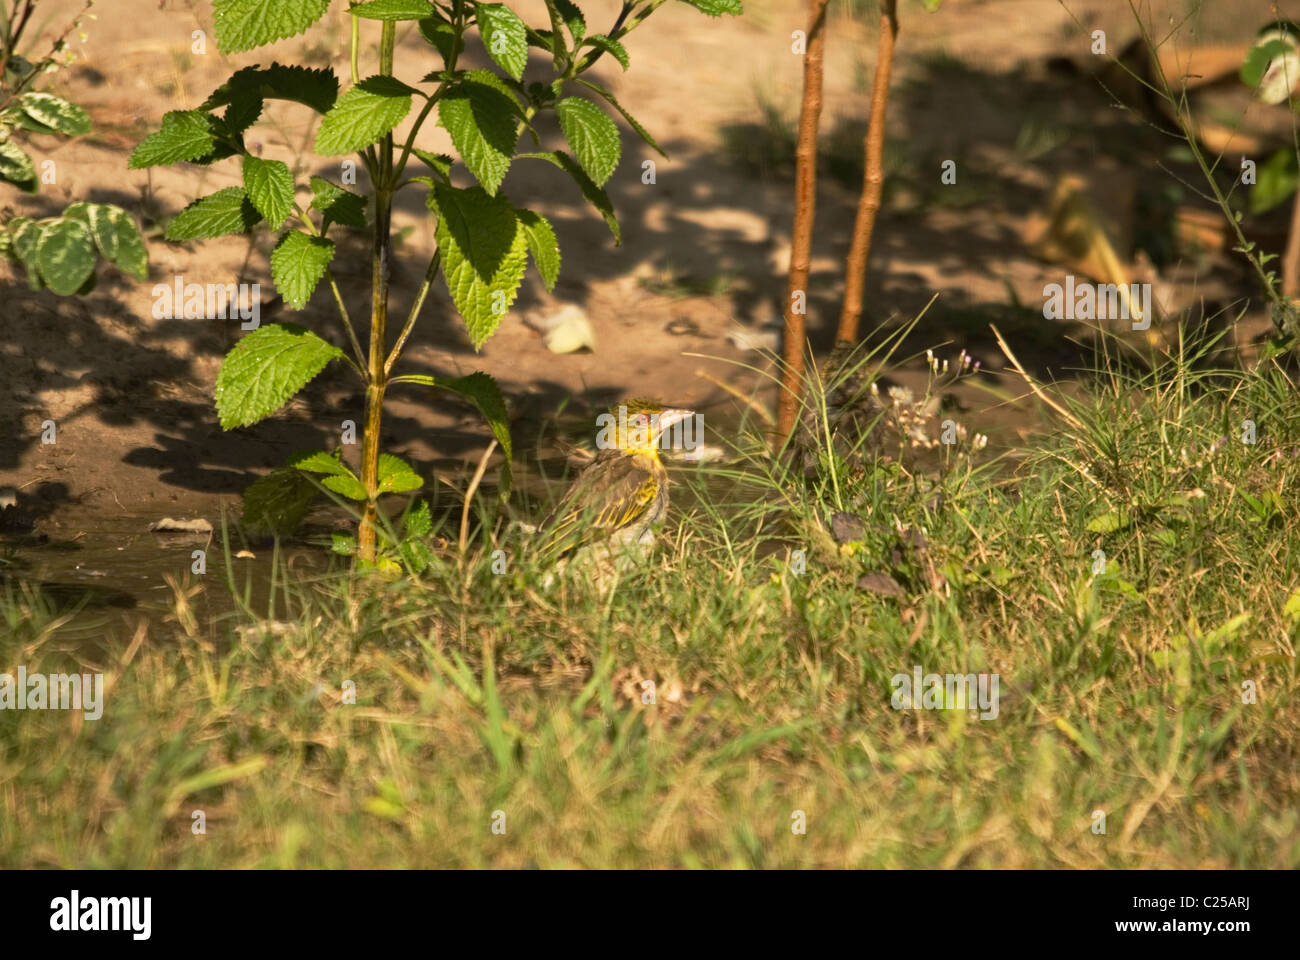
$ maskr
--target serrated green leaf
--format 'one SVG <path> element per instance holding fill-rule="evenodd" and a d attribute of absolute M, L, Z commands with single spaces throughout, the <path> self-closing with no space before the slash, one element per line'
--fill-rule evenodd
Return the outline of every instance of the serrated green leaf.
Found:
<path fill-rule="evenodd" d="M 518 209 L 516 213 L 524 230 L 528 249 L 548 291 L 553 291 L 561 264 L 561 258 L 557 240 L 551 224 L 542 216 L 526 209 Z"/>
<path fill-rule="evenodd" d="M 378 467 L 378 493 L 397 493 L 411 491 L 423 486 L 423 481 L 413 468 L 400 458 L 390 454 L 380 453 Z"/>
<path fill-rule="evenodd" d="M 324 115 L 338 98 L 338 81 L 331 68 L 316 69 L 272 63 L 268 68 L 252 66 L 237 71 L 203 103 L 201 109 L 210 111 L 222 106 L 228 106 L 225 116 L 226 123 L 233 131 L 242 132 L 260 117 L 264 99 L 280 99 L 303 104 Z"/>
<path fill-rule="evenodd" d="M 682 0 L 688 4 L 707 15 L 716 17 L 726 14 L 737 16 L 743 14 L 743 0 Z"/>
<path fill-rule="evenodd" d="M 413 21 L 431 17 L 435 12 L 433 5 L 427 0 L 369 0 L 349 7 L 348 12 L 363 19 L 382 21 Z"/>
<path fill-rule="evenodd" d="M 287 461 L 288 465 L 295 469 L 315 473 L 323 473 L 333 475 L 346 475 L 355 476 L 347 465 L 342 462 L 338 454 L 333 454 L 323 451 L 300 451 L 290 456 Z"/>
<path fill-rule="evenodd" d="M 313 176 L 310 181 L 313 192 L 312 208 L 323 214 L 322 234 L 331 222 L 360 229 L 366 228 L 365 210 L 369 198 L 348 191 L 322 178 Z"/>
<path fill-rule="evenodd" d="M 364 501 L 368 499 L 367 491 L 362 483 L 353 474 L 330 476 L 321 481 L 326 488 L 343 496 L 356 501 Z"/>
<path fill-rule="evenodd" d="M 261 99 L 280 99 L 303 104 L 322 114 L 327 112 L 336 102 L 338 94 L 338 80 L 331 67 L 315 69 L 297 65 L 284 65 L 274 61 L 269 67 L 251 66 L 238 70 L 223 84 L 214 91 L 201 108 L 208 110 L 233 103 L 243 96 L 255 96 Z"/>
<path fill-rule="evenodd" d="M 245 153 L 242 159 L 242 172 L 245 189 L 250 200 L 272 230 L 278 230 L 294 209 L 294 183 L 292 173 L 284 162 L 276 160 L 266 160 Z"/>
<path fill-rule="evenodd" d="M 504 454 L 499 492 L 502 499 L 508 494 L 512 480 L 511 462 L 512 458 L 512 444 L 509 428 L 508 410 L 503 396 L 495 380 L 485 372 L 475 372 L 459 378 L 428 378 L 427 385 L 447 389 L 471 401 L 483 415 Z"/>
<path fill-rule="evenodd" d="M 241 135 L 249 129 L 260 117 L 264 107 L 264 101 L 261 96 L 249 94 L 238 98 L 228 105 L 223 117 L 223 121 L 234 135 Z"/>
<path fill-rule="evenodd" d="M 312 236 L 300 231 L 289 231 L 278 243 L 271 256 L 272 279 L 286 303 L 295 309 L 303 309 L 334 255 L 334 243 L 326 238 Z"/>
<path fill-rule="evenodd" d="M 488 71 L 477 70 L 471 72 L 445 95 L 438 107 L 438 125 L 447 130 L 465 165 L 490 195 L 495 195 L 508 169 L 517 142 L 516 125 L 519 115 L 518 103 L 500 78 Z"/>
<path fill-rule="evenodd" d="M 0 180 L 5 180 L 30 193 L 36 192 L 37 182 L 34 165 L 29 156 L 12 140 L 0 141 Z"/>
<path fill-rule="evenodd" d="M 95 246 L 88 227 L 78 219 L 61 219 L 47 226 L 41 235 L 36 253 L 37 263 L 43 280 L 54 293 L 64 295 L 75 293 L 93 273 L 95 260 Z"/>
<path fill-rule="evenodd" d="M 22 95 L 19 100 L 19 105 L 24 113 L 42 125 L 60 133 L 72 136 L 79 136 L 88 133 L 92 127 L 90 116 L 84 109 L 62 98 L 43 92 L 30 92 Z"/>
<path fill-rule="evenodd" d="M 315 140 L 316 153 L 328 156 L 350 153 L 375 143 L 404 119 L 411 109 L 411 95 L 417 91 L 392 77 L 376 74 L 360 82 L 341 97 L 323 118 Z"/>
<path fill-rule="evenodd" d="M 324 15 L 330 0 L 214 0 L 213 9 L 214 27 L 220 52 L 226 54 L 241 52 L 302 33 Z"/>
<path fill-rule="evenodd" d="M 217 377 L 215 396 L 221 427 L 226 430 L 255 423 L 276 412 L 332 360 L 342 356 L 342 351 L 304 328 L 293 324 L 272 324 L 253 331 L 244 336 L 225 358 Z"/>
<path fill-rule="evenodd" d="M 165 234 L 166 240 L 179 241 L 244 233 L 260 222 L 261 216 L 242 187 L 228 187 L 213 194 L 193 201 L 168 224 Z"/>
<path fill-rule="evenodd" d="M 284 467 L 273 471 L 257 480 L 243 492 L 242 526 L 254 534 L 281 536 L 293 534 L 320 495 L 313 483 L 299 471 L 290 467 Z"/>
<path fill-rule="evenodd" d="M 483 415 L 504 453 L 499 491 L 504 498 L 509 491 L 512 477 L 511 464 L 513 455 L 507 406 L 497 383 L 491 376 L 483 372 L 475 372 L 462 377 L 440 380 L 439 385 L 471 400 Z"/>
<path fill-rule="evenodd" d="M 449 181 L 451 167 L 455 159 L 445 154 L 435 154 L 413 146 L 412 153 L 433 170 L 443 181 Z"/>
<path fill-rule="evenodd" d="M 147 249 L 136 225 L 126 211 L 113 205 L 101 204 L 85 204 L 86 221 L 102 256 L 117 266 L 120 270 L 141 280 L 147 279 Z"/>
<path fill-rule="evenodd" d="M 535 29 L 526 25 L 526 31 L 529 45 L 540 49 L 554 55 L 555 51 L 554 36 L 553 32 L 549 30 L 539 29 Z"/>
<path fill-rule="evenodd" d="M 522 153 L 517 157 L 543 160 L 568 173 L 579 186 L 585 198 L 600 212 L 612 234 L 617 245 L 621 244 L 621 230 L 608 195 L 594 183 L 574 160 L 562 151 Z"/>
<path fill-rule="evenodd" d="M 585 19 L 579 8 L 570 0 L 546 0 L 548 10 L 553 10 L 570 33 L 575 49 L 585 36 L 586 23 Z"/>
<path fill-rule="evenodd" d="M 137 145 L 129 160 L 128 168 L 139 169 L 157 165 L 166 165 L 186 161 L 195 161 L 215 152 L 217 146 L 219 130 L 215 117 L 201 110 L 171 111 L 164 114 L 160 130 L 148 136 Z"/>
<path fill-rule="evenodd" d="M 584 46 L 589 45 L 601 51 L 608 53 L 618 61 L 624 71 L 628 70 L 630 66 L 630 59 L 626 49 L 619 41 L 604 34 L 595 34 L 586 38 L 583 42 Z"/>
<path fill-rule="evenodd" d="M 440 216 L 435 235 L 441 252 L 444 277 L 453 300 L 466 323 L 473 347 L 477 351 L 496 329 L 509 306 L 515 299 L 527 263 L 527 243 L 525 232 L 509 202 L 502 197 L 491 197 L 480 186 L 462 190 L 437 183 L 426 199 Z"/>
<path fill-rule="evenodd" d="M 612 119 L 592 101 L 579 97 L 568 97 L 557 102 L 555 108 L 561 128 L 579 164 L 597 186 L 601 187 L 609 180 L 617 166 L 621 155 L 621 142 L 618 130 Z"/>
<path fill-rule="evenodd" d="M 418 24 L 419 31 L 426 41 L 438 50 L 445 64 L 449 64 L 465 50 L 463 37 L 458 39 L 453 26 L 440 15 L 422 20 Z"/>
<path fill-rule="evenodd" d="M 432 529 L 432 521 L 431 512 L 427 501 L 418 499 L 413 502 L 404 519 L 404 535 L 409 538 L 424 537 L 428 536 Z"/>
<path fill-rule="evenodd" d="M 489 55 L 505 72 L 516 80 L 521 80 L 528 60 L 528 46 L 525 25 L 509 7 L 499 3 L 480 3 L 475 5 L 476 15 L 484 45 Z"/>
<path fill-rule="evenodd" d="M 583 78 L 577 78 L 579 82 L 595 91 L 615 108 L 638 135 L 650 146 L 667 160 L 668 156 L 646 129 L 634 118 L 610 92 L 597 84 Z"/>
<path fill-rule="evenodd" d="M 429 546 L 423 541 L 416 539 L 412 539 L 408 536 L 396 546 L 399 554 L 408 568 L 417 573 L 424 571 L 432 563 L 434 555 Z"/>

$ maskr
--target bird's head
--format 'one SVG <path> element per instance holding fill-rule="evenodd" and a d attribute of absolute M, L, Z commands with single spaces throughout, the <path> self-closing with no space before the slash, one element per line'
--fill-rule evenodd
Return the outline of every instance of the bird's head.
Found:
<path fill-rule="evenodd" d="M 614 428 L 608 434 L 608 446 L 614 446 L 626 453 L 657 456 L 663 435 L 677 424 L 693 416 L 695 412 L 689 409 L 665 407 L 656 401 L 638 398 L 624 401 L 610 408 L 608 424 Z"/>

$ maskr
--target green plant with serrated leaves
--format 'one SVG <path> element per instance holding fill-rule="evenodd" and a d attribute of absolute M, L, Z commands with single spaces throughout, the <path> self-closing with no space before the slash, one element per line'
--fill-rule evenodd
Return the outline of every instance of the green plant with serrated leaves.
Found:
<path fill-rule="evenodd" d="M 323 280 L 333 295 L 349 339 L 346 351 L 298 324 L 274 324 L 249 332 L 224 360 L 216 384 L 216 404 L 223 429 L 251 425 L 273 414 L 334 359 L 352 369 L 366 389 L 366 406 L 360 475 L 326 453 L 307 454 L 254 485 L 253 514 L 267 527 L 288 527 L 305 515 L 316 488 L 300 475 L 317 473 L 326 489 L 364 505 L 354 552 L 366 564 L 377 561 L 378 497 L 420 485 L 412 468 L 378 449 L 386 388 L 398 383 L 447 390 L 476 404 L 505 452 L 500 489 L 508 492 L 511 449 L 504 398 L 495 382 L 481 371 L 455 379 L 393 372 L 433 283 L 441 277 L 477 351 L 494 334 L 517 295 L 530 257 L 548 289 L 553 289 L 561 261 L 554 231 L 545 217 L 516 205 L 499 190 L 514 160 L 541 160 L 564 170 L 605 220 L 618 243 L 619 227 L 605 187 L 619 164 L 622 143 L 614 112 L 660 154 L 654 139 L 607 89 L 584 75 L 606 53 L 626 70 L 631 62 L 623 38 L 669 0 L 625 0 L 610 30 L 597 32 L 572 0 L 546 0 L 547 22 L 530 27 L 506 4 L 464 0 L 369 0 L 348 6 L 352 26 L 349 86 L 342 91 L 333 70 L 276 64 L 240 69 L 196 110 L 171 111 L 131 155 L 131 168 L 239 159 L 243 183 L 195 200 L 169 223 L 166 238 L 178 241 L 245 233 L 264 221 L 281 234 L 271 256 L 272 279 L 287 305 L 300 310 Z M 297 203 L 295 179 L 286 163 L 250 154 L 244 139 L 268 99 L 292 100 L 320 114 L 314 152 L 327 157 L 359 156 L 371 183 L 366 196 L 321 177 L 310 178 L 311 203 Z M 390 343 L 388 327 L 392 207 L 397 192 L 424 188 L 438 243 L 398 336 Z M 302 33 L 324 16 L 331 0 L 213 0 L 215 34 L 222 54 L 238 53 Z M 330 267 L 337 250 L 330 229 L 368 229 L 373 239 L 369 344 L 364 350 Z M 399 79 L 394 62 L 398 27 L 414 28 L 427 43 L 432 62 L 404 63 Z M 551 112 L 570 150 L 520 150 L 522 135 L 540 144 L 538 124 Z M 455 146 L 456 158 L 421 149 L 420 136 L 433 116 Z M 676 0 L 711 16 L 741 13 L 741 0 Z M 362 29 L 378 30 L 378 70 L 361 69 Z M 465 69 L 461 59 L 471 39 L 482 47 L 494 69 Z M 532 66 L 550 65 L 545 80 L 524 82 L 533 49 Z M 455 185 L 457 165 L 477 182 L 471 187 Z M 413 159 L 429 169 L 415 176 L 407 168 Z M 394 131 L 410 119 L 404 138 Z"/>
<path fill-rule="evenodd" d="M 305 451 L 291 455 L 287 465 L 257 480 L 244 492 L 244 528 L 254 534 L 278 534 L 294 529 L 321 495 L 330 497 L 342 505 L 349 501 L 365 502 L 369 497 L 360 479 L 338 455 L 317 451 Z M 380 572 L 396 574 L 404 567 L 418 574 L 428 567 L 433 555 L 425 540 L 433 528 L 428 503 L 413 499 L 394 527 L 380 520 L 376 535 L 376 554 L 373 564 Z M 421 477 L 399 457 L 382 452 L 379 456 L 379 494 L 414 492 L 424 485 Z M 330 546 L 334 553 L 355 557 L 358 552 L 357 536 L 336 531 L 332 535 Z"/>
<path fill-rule="evenodd" d="M 27 141 L 32 136 L 81 136 L 91 131 L 91 119 L 83 108 L 61 97 L 35 88 L 43 77 L 75 61 L 65 38 L 76 31 L 84 43 L 80 17 L 92 6 L 89 1 L 53 43 L 44 57 L 33 61 L 19 52 L 38 6 L 38 0 L 0 0 L 0 181 L 30 194 L 38 193 L 42 174 Z M 135 223 L 123 209 L 110 204 L 74 202 L 59 215 L 35 220 L 22 216 L 0 219 L 0 253 L 23 267 L 32 290 L 49 289 L 58 295 L 87 294 L 96 283 L 95 265 L 98 259 L 108 260 L 124 272 L 141 280 L 147 277 L 147 251 Z"/>

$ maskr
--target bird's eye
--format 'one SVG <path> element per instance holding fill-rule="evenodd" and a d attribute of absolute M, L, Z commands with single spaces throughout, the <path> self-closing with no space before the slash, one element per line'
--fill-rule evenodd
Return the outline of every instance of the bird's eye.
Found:
<path fill-rule="evenodd" d="M 637 424 L 643 426 L 649 423 L 649 418 L 647 414 L 642 413 L 637 415 Z"/>

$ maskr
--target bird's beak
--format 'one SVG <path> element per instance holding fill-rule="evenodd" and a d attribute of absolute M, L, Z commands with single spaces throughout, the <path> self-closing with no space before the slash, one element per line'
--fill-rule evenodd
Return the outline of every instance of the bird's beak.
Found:
<path fill-rule="evenodd" d="M 668 408 L 662 410 L 659 414 L 659 428 L 661 432 L 666 431 L 678 423 L 682 422 L 694 416 L 696 411 L 683 408 Z"/>

